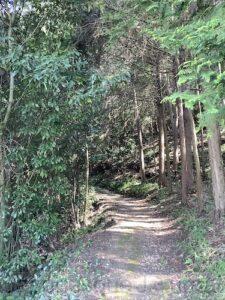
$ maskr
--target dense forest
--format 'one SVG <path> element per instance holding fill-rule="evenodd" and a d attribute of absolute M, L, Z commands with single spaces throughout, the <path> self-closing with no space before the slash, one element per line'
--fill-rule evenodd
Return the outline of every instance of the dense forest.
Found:
<path fill-rule="evenodd" d="M 172 296 L 160 299 L 225 299 L 225 235 L 224 224 L 225 202 L 225 175 L 224 171 L 225 147 L 225 21 L 225 4 L 223 0 L 35 0 L 0 0 L 0 299 L 14 299 L 158 299 L 144 296 L 115 296 L 111 298 L 47 296 L 39 295 L 38 279 L 48 266 L 53 265 L 58 253 L 65 257 L 65 248 L 79 237 L 79 242 L 101 226 L 103 218 L 99 209 L 98 190 L 105 188 L 125 196 L 148 199 L 149 203 L 164 206 L 167 216 L 177 222 L 183 237 L 176 247 L 183 253 L 182 262 L 187 283 L 180 283 L 182 292 L 179 297 Z M 17 294 L 30 284 L 26 296 Z M 81 286 L 87 287 L 86 281 L 81 278 Z"/>

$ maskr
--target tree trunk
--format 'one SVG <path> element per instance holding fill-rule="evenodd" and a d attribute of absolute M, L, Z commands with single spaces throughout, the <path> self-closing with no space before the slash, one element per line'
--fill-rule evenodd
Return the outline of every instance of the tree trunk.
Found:
<path fill-rule="evenodd" d="M 185 132 L 184 119 L 183 108 L 183 104 L 182 100 L 178 100 L 179 119 L 179 123 L 180 139 L 181 152 L 182 170 L 182 202 L 185 204 L 187 204 L 187 175 L 186 168 L 187 164 L 186 157 L 186 145 Z"/>
<path fill-rule="evenodd" d="M 79 216 L 79 209 L 77 204 L 76 206 L 77 189 L 76 175 L 75 173 L 74 178 L 73 193 L 73 197 L 71 197 L 71 206 L 72 216 L 74 227 L 74 228 L 78 228 L 80 227 Z"/>
<path fill-rule="evenodd" d="M 138 136 L 138 142 L 139 154 L 140 170 L 141 180 L 144 181 L 145 181 L 146 177 L 145 172 L 145 167 L 144 150 L 143 143 L 142 128 L 138 103 L 136 91 L 134 88 L 134 103 L 135 115 L 136 125 Z"/>
<path fill-rule="evenodd" d="M 177 173 L 179 161 L 179 114 L 178 101 L 176 101 L 176 104 L 171 107 L 171 111 L 173 132 L 174 143 L 173 156 L 173 169 L 175 174 Z M 172 77 L 171 84 L 172 92 L 176 92 L 178 90 L 177 81 L 177 76 L 178 72 L 177 61 L 175 57 L 173 57 L 172 73 Z"/>
<path fill-rule="evenodd" d="M 165 145 L 166 163 L 166 183 L 168 188 L 171 193 L 172 191 L 171 172 L 170 163 L 170 150 L 168 136 L 168 132 L 165 115 L 165 108 L 164 104 L 162 104 L 163 108 L 163 122 L 164 126 L 165 140 Z"/>
<path fill-rule="evenodd" d="M 207 177 L 206 176 L 206 170 L 205 172 L 206 168 L 205 155 L 204 138 L 204 130 L 205 129 L 201 128 L 200 136 L 201 148 L 201 160 L 202 170 L 203 178 Z M 202 114 L 202 106 L 200 102 L 198 104 L 200 117 Z M 199 90 L 199 86 L 198 89 L 198 94 L 200 94 Z"/>
<path fill-rule="evenodd" d="M 159 106 L 158 104 L 158 118 L 159 136 L 159 182 L 160 186 L 164 186 L 166 185 L 165 166 L 165 133 L 164 129 L 165 129 L 164 125 L 164 121 L 163 110 L 161 103 Z"/>
<path fill-rule="evenodd" d="M 181 146 L 181 150 L 182 170 L 182 200 L 184 204 L 187 204 L 187 191 L 188 187 L 187 182 L 188 178 L 187 177 L 187 159 L 186 142 L 187 144 L 185 130 L 184 118 L 184 114 L 183 101 L 184 100 L 180 99 L 178 100 L 179 120 L 180 142 Z M 180 66 L 185 62 L 185 54 L 186 56 L 185 50 L 182 46 L 179 50 L 179 57 L 178 62 Z M 179 91 L 184 92 L 186 90 L 186 86 L 183 85 L 179 87 Z M 175 61 L 176 69 L 177 67 L 177 62 Z"/>
<path fill-rule="evenodd" d="M 87 222 L 87 209 L 89 193 L 89 175 L 90 171 L 88 170 L 90 170 L 89 155 L 89 148 L 87 144 L 86 147 L 86 172 L 85 189 L 85 200 L 84 204 L 83 221 L 85 226 Z"/>
<path fill-rule="evenodd" d="M 150 145 L 153 144 L 152 147 L 153 152 L 154 168 L 155 173 L 157 173 L 157 162 L 156 155 L 157 157 L 156 151 L 156 147 L 154 145 L 154 126 L 153 128 L 152 124 L 151 122 L 149 130 L 150 138 L 149 143 Z"/>
<path fill-rule="evenodd" d="M 215 216 L 217 219 L 221 217 L 224 212 L 225 208 L 225 180 L 224 175 L 223 162 L 221 153 L 220 134 L 218 125 L 216 121 L 214 119 L 209 127 L 210 133 L 209 131 L 210 136 L 209 141 L 209 154 L 211 170 L 213 192 L 215 204 Z"/>
<path fill-rule="evenodd" d="M 173 170 L 175 174 L 177 173 L 179 161 L 179 144 L 178 140 L 179 134 L 178 136 L 179 122 L 178 113 L 178 109 L 177 105 L 170 105 L 170 114 L 172 127 L 173 133 Z"/>
<path fill-rule="evenodd" d="M 193 133 L 191 121 L 190 114 L 189 110 L 187 108 L 183 108 L 184 114 L 184 122 L 185 130 L 186 150 L 186 173 L 187 183 L 186 181 L 187 187 L 187 192 L 188 192 L 192 191 L 193 187 L 194 180 L 193 167 L 192 147 L 193 141 Z"/>
<path fill-rule="evenodd" d="M 165 138 L 164 113 L 163 104 L 161 103 L 162 99 L 162 95 L 159 68 L 160 58 L 158 55 L 157 60 L 153 76 L 154 76 L 154 82 L 157 100 L 158 116 L 158 120 L 159 140 L 159 185 L 162 186 L 166 186 L 165 161 L 166 163 L 165 154 Z"/>
<path fill-rule="evenodd" d="M 194 158 L 196 173 L 196 185 L 198 202 L 198 206 L 200 213 L 203 209 L 203 186 L 201 172 L 201 168 L 198 149 L 198 144 L 197 137 L 195 129 L 195 124 L 192 112 L 189 109 L 188 111 L 192 134 L 193 137 L 192 138 L 193 150 Z"/>
<path fill-rule="evenodd" d="M 4 178 L 4 158 L 3 139 L 3 135 L 1 131 L 0 134 L 0 256 L 3 254 L 4 242 L 3 236 L 5 227 L 5 212 L 6 208 L 5 206 L 4 191 L 4 185 L 5 187 Z"/>

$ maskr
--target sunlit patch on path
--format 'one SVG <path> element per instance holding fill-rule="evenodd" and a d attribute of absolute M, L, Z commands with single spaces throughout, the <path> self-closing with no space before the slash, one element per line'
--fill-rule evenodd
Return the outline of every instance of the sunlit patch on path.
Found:
<path fill-rule="evenodd" d="M 156 208 L 142 199 L 135 199 L 127 198 L 107 192 L 98 195 L 107 211 L 109 217 L 115 221 L 113 226 L 92 235 L 93 243 L 86 256 L 90 260 L 98 259 L 102 274 L 91 287 L 89 291 L 79 295 L 80 299 L 104 299 L 108 300 L 113 299 L 117 300 L 122 299 L 154 299 L 182 299 L 177 287 L 182 271 L 182 260 L 177 251 L 177 242 L 180 237 L 180 233 L 173 221 L 166 217 L 159 216 L 156 212 Z"/>

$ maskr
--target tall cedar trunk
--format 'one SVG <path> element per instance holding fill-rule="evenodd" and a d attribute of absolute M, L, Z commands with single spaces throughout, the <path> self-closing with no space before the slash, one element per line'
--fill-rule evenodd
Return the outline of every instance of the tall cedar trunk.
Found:
<path fill-rule="evenodd" d="M 181 151 L 182 171 L 182 199 L 183 203 L 187 204 L 187 187 L 188 189 L 187 182 L 188 178 L 187 177 L 187 160 L 186 141 L 185 128 L 184 121 L 184 117 L 183 102 L 180 98 L 179 100 L 178 98 L 179 121 L 180 143 L 181 147 Z M 182 65 L 185 61 L 185 52 L 184 48 L 180 48 L 179 53 L 179 65 Z M 178 89 L 182 92 L 186 89 L 183 85 Z M 177 67 L 177 64 L 175 60 L 176 65 Z"/>
<path fill-rule="evenodd" d="M 155 173 L 157 173 L 157 161 L 156 156 L 157 158 L 156 147 L 154 145 L 154 128 L 152 123 L 151 121 L 149 130 L 150 136 L 149 144 L 151 144 L 152 142 L 153 146 L 152 144 L 153 153 L 154 169 Z"/>
<path fill-rule="evenodd" d="M 159 182 L 160 186 L 164 186 L 166 185 L 165 166 L 165 133 L 164 129 L 165 129 L 164 125 L 163 114 L 163 110 L 161 105 L 159 105 L 158 108 L 158 118 L 159 136 Z"/>
<path fill-rule="evenodd" d="M 201 158 L 202 172 L 204 179 L 206 176 L 206 166 L 205 155 L 204 138 L 204 130 L 205 129 L 201 128 L 200 136 L 201 148 Z M 200 102 L 198 103 L 199 111 L 200 117 L 202 113 L 202 106 Z M 198 88 L 198 94 L 200 94 L 199 87 Z"/>
<path fill-rule="evenodd" d="M 171 126 L 169 126 L 169 122 L 167 121 L 167 117 L 166 117 L 170 111 L 170 104 L 168 103 L 162 103 L 163 109 L 164 123 L 165 143 L 166 164 L 166 180 L 167 186 L 170 192 L 172 192 L 171 172 L 170 159 L 170 147 L 168 134 L 171 130 Z M 161 96 L 162 98 L 169 95 L 169 90 L 168 77 L 165 73 L 165 75 L 162 75 L 160 72 L 160 76 Z M 164 84 L 164 89 L 162 89 L 162 84 L 163 86 Z M 173 127 L 172 129 L 172 134 L 173 132 Z"/>
<path fill-rule="evenodd" d="M 90 170 L 89 155 L 89 148 L 87 144 L 86 146 L 86 171 L 85 188 L 85 199 L 84 206 L 84 210 L 83 214 L 84 212 L 83 219 L 84 225 L 86 225 L 87 221 L 87 207 L 88 203 L 89 189 L 89 175 L 90 171 L 88 170 Z"/>
<path fill-rule="evenodd" d="M 192 112 L 190 111 L 192 110 L 188 110 L 189 117 L 192 134 L 192 138 L 193 152 L 195 165 L 196 175 L 196 185 L 198 202 L 198 206 L 200 213 L 203 209 L 203 186 L 201 172 L 201 168 L 198 149 L 198 144 L 197 137 L 195 129 L 195 124 Z"/>
<path fill-rule="evenodd" d="M 180 145 L 181 158 L 182 170 L 182 202 L 186 204 L 187 202 L 187 186 L 186 182 L 187 178 L 186 169 L 186 145 L 185 132 L 184 119 L 183 104 L 182 100 L 178 99 L 177 98 L 176 105 L 178 116 L 178 125 L 179 129 Z M 173 60 L 172 77 L 172 87 L 173 91 L 177 91 L 178 89 L 177 84 L 178 64 L 176 59 L 174 56 Z M 182 59 L 180 57 L 180 63 L 182 63 Z M 174 147 L 174 152 L 178 150 Z M 178 134 L 177 132 L 177 136 L 178 138 Z M 176 163 L 176 167 L 177 169 L 177 165 Z"/>
<path fill-rule="evenodd" d="M 209 127 L 210 132 L 209 145 L 209 154 L 211 170 L 212 182 L 213 192 L 215 204 L 215 214 L 216 218 L 220 218 L 223 213 L 225 209 L 225 180 L 224 175 L 223 162 L 221 153 L 220 134 L 218 125 L 215 120 L 214 120 Z"/>
<path fill-rule="evenodd" d="M 165 139 L 165 144 L 166 162 L 166 180 L 167 186 L 170 192 L 172 192 L 171 172 L 170 165 L 170 150 L 169 146 L 168 133 L 165 115 L 165 106 L 166 105 L 162 104 L 163 106 L 164 127 Z"/>
<path fill-rule="evenodd" d="M 171 105 L 170 103 L 170 115 L 172 127 L 173 139 L 173 170 L 175 174 L 177 173 L 179 161 L 179 153 L 178 132 L 179 124 L 178 113 L 178 109 L 177 105 Z"/>
<path fill-rule="evenodd" d="M 140 170 L 141 180 L 144 181 L 145 181 L 146 177 L 145 172 L 145 166 L 144 153 L 143 140 L 142 131 L 142 127 L 140 118 L 140 114 L 139 110 L 137 96 L 135 88 L 134 91 L 134 103 L 135 115 L 136 125 L 138 136 L 138 144 L 139 152 Z"/>
<path fill-rule="evenodd" d="M 174 147 L 173 150 L 173 169 L 176 175 L 178 169 L 179 159 L 179 114 L 178 101 L 176 101 L 176 104 L 172 106 L 173 120 L 172 124 L 173 128 Z M 178 90 L 177 81 L 177 76 L 178 72 L 177 61 L 175 57 L 173 57 L 172 72 L 172 78 L 171 83 L 172 91 L 175 92 Z"/>
<path fill-rule="evenodd" d="M 0 257 L 3 252 L 4 242 L 3 236 L 5 225 L 5 208 L 4 189 L 4 159 L 3 140 L 3 135 L 0 131 Z"/>
<path fill-rule="evenodd" d="M 186 157 L 186 147 L 185 130 L 184 121 L 183 108 L 183 104 L 182 100 L 178 100 L 179 118 L 179 122 L 180 140 L 181 153 L 182 171 L 182 202 L 186 204 L 187 202 L 187 179 L 186 164 L 187 166 Z"/>
<path fill-rule="evenodd" d="M 187 108 L 183 108 L 184 112 L 184 120 L 185 130 L 186 150 L 186 169 L 187 183 L 186 181 L 187 187 L 187 191 L 192 191 L 193 187 L 194 180 L 193 167 L 192 147 L 193 141 L 193 132 L 192 127 L 189 110 Z"/>
<path fill-rule="evenodd" d="M 159 68 L 159 58 L 158 56 L 157 61 L 157 62 L 155 66 L 155 72 L 154 76 L 155 82 L 156 95 L 157 99 L 158 117 L 159 140 L 159 185 L 162 186 L 166 186 L 165 161 L 166 163 L 165 156 L 165 130 L 164 119 L 165 119 L 163 106 L 161 102 L 162 101 L 161 86 Z"/>

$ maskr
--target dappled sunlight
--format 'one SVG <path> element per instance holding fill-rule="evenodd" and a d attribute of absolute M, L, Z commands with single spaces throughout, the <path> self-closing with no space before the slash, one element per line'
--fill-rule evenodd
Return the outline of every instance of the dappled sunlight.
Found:
<path fill-rule="evenodd" d="M 81 244 L 82 248 L 74 247 L 74 252 L 69 263 L 54 277 L 65 281 L 64 286 L 67 290 L 72 290 L 79 286 L 78 299 L 83 300 L 122 300 L 126 299 L 133 300 L 175 300 L 171 296 L 180 279 L 183 268 L 181 260 L 177 252 L 176 243 L 179 237 L 179 230 L 175 227 L 175 222 L 168 217 L 160 215 L 159 211 L 142 199 L 125 198 L 111 193 L 103 194 L 102 193 L 97 196 L 101 198 L 101 208 L 106 218 L 105 222 L 109 225 L 84 237 Z"/>
<path fill-rule="evenodd" d="M 176 278 L 177 276 L 177 274 L 168 275 L 160 274 L 153 274 L 149 275 L 145 274 L 143 275 L 132 272 L 130 272 L 129 280 L 128 281 L 131 283 L 132 287 L 136 287 L 137 288 L 141 286 L 151 286 L 153 285 L 171 281 L 171 280 Z M 125 272 L 123 280 L 127 280 L 127 274 Z"/>
<path fill-rule="evenodd" d="M 105 299 L 109 300 L 112 299 L 112 300 L 114 299 L 129 300 L 131 296 L 134 297 L 134 296 L 136 297 L 138 296 L 138 292 L 136 295 L 134 291 L 128 291 L 128 290 L 124 288 L 125 289 L 119 288 L 111 288 L 113 289 L 106 290 L 104 294 Z"/>
<path fill-rule="evenodd" d="M 105 299 L 109 300 L 110 299 L 142 299 L 142 294 L 139 289 L 143 289 L 148 292 L 152 287 L 152 295 L 150 292 L 149 297 L 155 296 L 154 300 L 155 299 L 163 299 L 156 296 L 160 297 L 158 292 L 153 290 L 155 286 L 162 286 L 164 296 L 165 294 L 169 295 L 171 292 L 171 286 L 170 282 L 174 281 L 175 282 L 179 276 L 179 274 L 169 275 L 158 274 L 146 275 L 139 275 L 131 271 L 129 273 L 125 272 L 121 274 L 121 280 L 126 283 L 126 287 L 122 288 L 117 287 L 108 289 L 104 292 Z M 138 297 L 140 298 L 135 298 Z M 151 299 L 153 298 L 148 298 Z"/>
<path fill-rule="evenodd" d="M 114 227 L 109 229 L 109 231 L 120 233 L 133 233 L 134 231 L 134 229 L 133 228 L 129 228 L 125 227 L 126 228 L 121 228 L 120 226 L 116 227 L 117 226 Z"/>
<path fill-rule="evenodd" d="M 105 194 L 100 194 L 102 205 L 108 219 L 113 219 L 114 221 L 112 226 L 94 235 L 95 253 L 95 258 L 98 260 L 105 275 L 101 278 L 101 282 L 96 283 L 97 286 L 102 286 L 102 299 L 162 299 L 159 295 L 170 295 L 174 282 L 178 282 L 182 267 L 181 263 L 177 259 L 176 247 L 174 240 L 179 236 L 179 230 L 175 227 L 175 222 L 167 217 L 163 217 L 155 213 L 155 208 L 142 199 L 134 199 L 126 198 L 110 193 Z M 143 295 L 149 295 L 144 298 Z"/>

